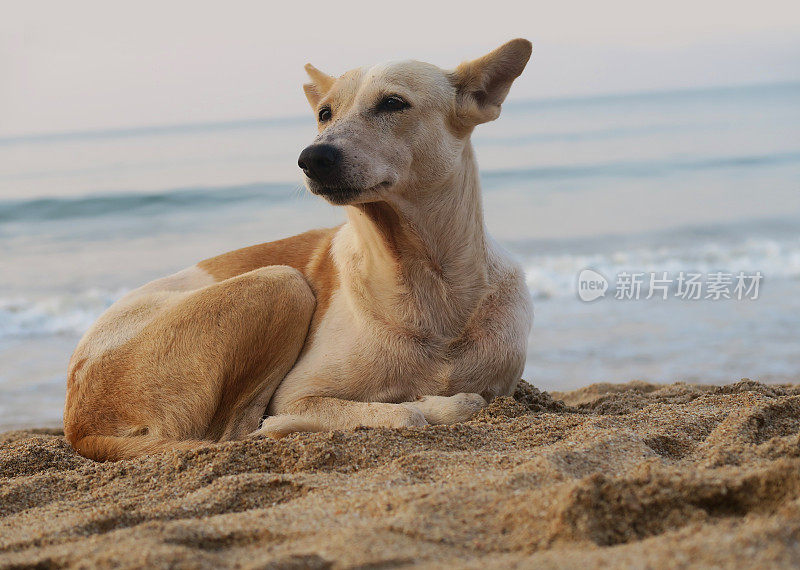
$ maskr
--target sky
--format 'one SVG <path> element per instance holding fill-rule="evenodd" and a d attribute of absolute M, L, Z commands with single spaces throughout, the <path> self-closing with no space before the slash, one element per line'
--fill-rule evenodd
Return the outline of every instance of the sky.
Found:
<path fill-rule="evenodd" d="M 800 80 L 800 3 L 786 0 L 673 0 L 666 2 L 643 0 L 440 2 L 433 0 L 293 2 L 142 0 L 136 2 L 0 0 L 0 137 L 42 133 L 91 130 L 299 115 L 308 111 L 301 87 L 305 79 L 302 67 L 308 61 L 334 76 L 356 66 L 390 60 L 419 59 L 449 68 L 484 53 L 513 37 L 526 37 L 535 44 L 531 64 L 512 90 L 510 100 Z"/>

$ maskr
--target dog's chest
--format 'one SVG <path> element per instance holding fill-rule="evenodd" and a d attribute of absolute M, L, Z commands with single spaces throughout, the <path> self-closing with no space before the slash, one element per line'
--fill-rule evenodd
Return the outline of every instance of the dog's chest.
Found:
<path fill-rule="evenodd" d="M 353 310 L 343 296 L 335 296 L 316 330 L 312 331 L 305 350 L 276 393 L 276 400 L 290 401 L 304 396 L 319 395 L 359 401 L 404 402 L 426 395 L 451 395 L 461 392 L 486 393 L 488 384 L 504 379 L 503 359 L 481 357 L 484 338 L 478 335 L 457 339 L 440 336 L 411 334 Z M 496 323 L 487 330 L 495 330 L 503 323 Z"/>
<path fill-rule="evenodd" d="M 406 327 L 393 325 L 380 315 L 366 315 L 354 311 L 343 297 L 333 303 L 314 337 L 311 348 L 312 360 L 317 362 L 322 376 L 330 379 L 343 398 L 378 401 L 405 401 L 427 394 L 439 393 L 449 379 L 446 358 L 447 340 L 431 334 L 412 333 Z"/>

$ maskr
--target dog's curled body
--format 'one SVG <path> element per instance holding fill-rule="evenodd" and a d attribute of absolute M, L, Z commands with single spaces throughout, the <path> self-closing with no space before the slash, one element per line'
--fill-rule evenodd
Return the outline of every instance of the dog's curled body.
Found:
<path fill-rule="evenodd" d="M 320 117 L 320 137 L 300 158 L 311 191 L 345 207 L 348 221 L 338 228 L 318 230 L 224 254 L 133 291 L 110 308 L 84 336 L 70 360 L 64 422 L 67 439 L 82 454 L 100 460 L 132 458 L 150 452 L 194 447 L 203 441 L 238 439 L 256 434 L 279 436 L 292 431 L 347 429 L 358 426 L 403 427 L 465 420 L 494 396 L 511 394 L 523 369 L 532 311 L 523 273 L 489 237 L 484 228 L 477 166 L 469 139 L 472 126 L 497 117 L 500 103 L 530 55 L 530 43 L 518 39 L 449 73 L 416 61 L 351 72 L 335 80 L 310 67 L 306 94 Z"/>

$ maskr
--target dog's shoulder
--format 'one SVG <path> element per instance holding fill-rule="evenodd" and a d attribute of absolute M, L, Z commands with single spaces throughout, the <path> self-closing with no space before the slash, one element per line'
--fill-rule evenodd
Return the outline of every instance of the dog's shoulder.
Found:
<path fill-rule="evenodd" d="M 490 286 L 485 305 L 495 308 L 496 319 L 506 322 L 506 328 L 515 328 L 517 333 L 523 333 L 527 336 L 533 322 L 533 308 L 531 296 L 527 286 L 525 271 L 514 256 L 489 237 L 488 276 Z"/>
<path fill-rule="evenodd" d="M 520 263 L 513 254 L 512 254 L 492 238 L 487 235 L 487 266 L 489 282 L 496 288 L 507 289 L 516 294 L 523 293 L 528 296 L 525 273 Z"/>

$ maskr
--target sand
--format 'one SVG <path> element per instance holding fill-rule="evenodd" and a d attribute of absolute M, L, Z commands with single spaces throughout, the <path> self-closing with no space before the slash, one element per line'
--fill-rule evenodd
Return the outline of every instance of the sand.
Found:
<path fill-rule="evenodd" d="M 465 424 L 398 430 L 364 429 L 343 433 L 297 434 L 278 441 L 264 439 L 212 445 L 192 452 L 170 453 L 117 463 L 98 464 L 74 454 L 58 430 L 17 431 L 0 435 L 0 568 L 114 567 L 119 568 L 399 568 L 412 566 L 484 568 L 629 567 L 798 567 L 800 563 L 800 386 L 769 386 L 745 380 L 728 386 L 656 385 L 641 383 L 593 385 L 574 392 L 549 395 L 523 383 L 513 398 L 500 398 Z"/>

